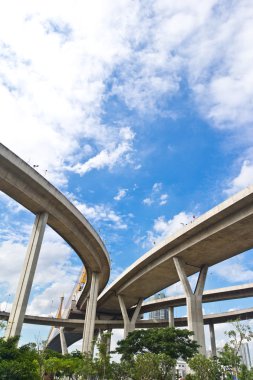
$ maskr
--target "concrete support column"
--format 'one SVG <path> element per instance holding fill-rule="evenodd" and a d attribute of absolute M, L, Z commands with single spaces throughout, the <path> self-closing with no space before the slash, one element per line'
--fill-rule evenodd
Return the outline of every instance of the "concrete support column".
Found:
<path fill-rule="evenodd" d="M 140 298 L 138 302 L 133 315 L 131 319 L 129 318 L 125 304 L 124 300 L 122 295 L 118 295 L 119 302 L 124 322 L 124 339 L 127 337 L 128 333 L 134 331 L 136 322 L 137 319 L 142 305 L 143 299 L 144 298 Z"/>
<path fill-rule="evenodd" d="M 93 339 L 92 340 L 91 345 L 91 349 L 90 353 L 92 358 L 94 358 L 95 348 L 96 345 L 100 334 L 100 338 L 101 336 L 101 330 L 99 329 L 94 329 Z"/>
<path fill-rule="evenodd" d="M 170 306 L 168 310 L 169 318 L 169 327 L 174 327 L 174 307 L 172 306 Z"/>
<path fill-rule="evenodd" d="M 37 264 L 42 242 L 47 221 L 48 217 L 48 213 L 43 213 L 36 216 L 32 232 L 27 250 L 25 259 L 14 301 L 10 314 L 5 334 L 5 339 L 16 336 L 20 336 L 26 310 L 30 293 Z"/>
<path fill-rule="evenodd" d="M 212 357 L 217 356 L 216 343 L 215 335 L 214 324 L 212 323 L 209 324 L 210 337 L 211 345 L 211 349 Z"/>
<path fill-rule="evenodd" d="M 194 331 L 194 338 L 198 343 L 200 345 L 199 350 L 200 354 L 206 355 L 206 351 L 204 329 L 203 317 L 202 306 L 202 298 L 208 267 L 207 265 L 203 266 L 200 271 L 196 287 L 194 293 L 192 290 L 185 271 L 185 265 L 181 258 L 174 258 L 174 263 L 179 277 L 184 289 L 186 297 L 187 310 L 188 326 L 189 330 Z"/>
<path fill-rule="evenodd" d="M 108 334 L 106 342 L 106 352 L 108 356 L 110 354 L 111 346 L 112 330 L 113 329 L 108 329 L 107 332 Z"/>
<path fill-rule="evenodd" d="M 62 327 L 60 327 L 59 330 L 60 334 L 61 350 L 63 355 L 67 355 L 68 353 L 68 352 L 65 336 L 64 332 L 64 328 Z"/>
<path fill-rule="evenodd" d="M 99 287 L 99 273 L 97 273 L 93 272 L 89 297 L 87 303 L 85 318 L 83 337 L 83 341 L 82 350 L 83 353 L 92 353 L 92 344 L 94 332 L 97 302 L 98 291 Z"/>

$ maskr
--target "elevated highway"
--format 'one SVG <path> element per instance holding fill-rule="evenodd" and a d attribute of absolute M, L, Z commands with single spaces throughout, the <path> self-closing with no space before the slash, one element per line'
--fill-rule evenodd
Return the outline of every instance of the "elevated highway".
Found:
<path fill-rule="evenodd" d="M 251 232 L 253 227 L 253 186 L 250 186 L 212 209 L 182 228 L 175 234 L 162 241 L 141 257 L 122 273 L 114 282 L 104 289 L 98 298 L 96 315 L 103 320 L 106 315 L 108 319 L 124 319 L 125 333 L 134 328 L 133 315 L 135 320 L 138 313 L 152 309 L 151 304 L 142 306 L 142 300 L 147 298 L 179 281 L 184 284 L 185 296 L 177 302 L 182 304 L 188 301 L 187 308 L 192 314 L 187 316 L 191 323 L 189 328 L 193 330 L 200 345 L 204 347 L 204 339 L 203 322 L 201 302 L 207 268 L 248 250 L 253 247 L 253 236 Z M 193 292 L 190 288 L 188 277 L 198 272 L 201 272 L 197 284 L 199 286 L 198 293 Z M 169 299 L 168 304 L 174 300 Z M 209 299 L 213 296 L 209 294 Z M 194 300 L 198 300 L 197 305 Z"/>
<path fill-rule="evenodd" d="M 92 272 L 101 272 L 99 288 L 99 293 L 103 290 L 108 281 L 110 273 L 110 262 L 109 255 L 102 240 L 90 224 L 76 207 L 59 191 L 42 176 L 2 144 L 0 144 L 0 190 L 9 196 L 35 215 L 45 212 L 48 214 L 47 224 L 54 230 L 70 245 L 80 258 L 86 269 L 87 275 L 87 281 L 81 296 L 78 301 L 78 308 L 83 309 L 85 300 L 90 288 Z"/>
<path fill-rule="evenodd" d="M 82 338 L 83 328 L 83 321 L 78 319 L 58 319 L 51 317 L 29 315 L 25 315 L 24 323 L 36 325 L 47 326 L 64 327 L 66 335 L 73 333 L 78 334 L 79 339 L 73 340 L 73 343 Z M 234 310 L 226 312 L 204 315 L 204 325 L 213 324 L 224 323 L 237 320 L 244 320 L 253 319 L 253 308 L 245 308 L 247 309 Z M 124 325 L 123 320 L 103 320 L 95 319 L 95 328 L 104 330 L 113 329 L 123 329 Z M 138 319 L 136 323 L 136 328 L 143 328 L 164 327 L 168 326 L 168 321 L 163 319 Z M 183 327 L 187 326 L 187 317 L 177 317 L 175 320 L 175 327 Z M 0 311 L 0 320 L 8 320 L 9 316 L 9 312 Z M 60 342 L 55 340 L 54 345 L 58 343 L 60 348 Z"/>
<path fill-rule="evenodd" d="M 209 290 L 204 291 L 202 298 L 202 303 L 209 303 L 228 300 L 245 298 L 249 297 L 253 297 L 253 283 L 248 283 L 250 284 L 245 284 L 228 287 Z M 142 306 L 140 312 L 141 314 L 166 308 L 171 307 L 177 307 L 186 305 L 186 297 L 183 295 L 177 295 L 179 296 L 168 297 L 164 297 L 164 298 L 145 301 Z"/>
<path fill-rule="evenodd" d="M 39 252 L 41 241 L 36 242 L 35 247 L 33 243 L 37 235 L 43 238 L 45 223 L 50 226 L 71 246 L 81 259 L 87 272 L 87 282 L 77 301 L 75 309 L 70 309 L 69 314 L 71 320 L 76 312 L 82 318 L 85 311 L 84 345 L 83 352 L 89 352 L 91 345 L 96 316 L 103 320 L 121 320 L 123 315 L 125 334 L 133 330 L 140 311 L 152 307 L 150 304 L 142 307 L 142 301 L 165 288 L 174 284 L 180 280 L 185 292 L 185 299 L 177 302 L 187 302 L 189 328 L 194 331 L 195 337 L 204 351 L 204 344 L 202 306 L 203 291 L 208 267 L 239 254 L 253 247 L 253 185 L 240 192 L 180 229 L 180 231 L 157 244 L 122 273 L 112 284 L 105 288 L 110 272 L 109 256 L 103 243 L 97 234 L 79 211 L 57 190 L 44 178 L 28 165 L 5 147 L 0 144 L 0 189 L 25 207 L 37 216 L 28 249 L 29 254 L 33 259 Z M 199 271 L 199 275 L 195 291 L 190 288 L 188 277 Z M 27 275 L 30 270 L 23 269 L 22 277 L 31 282 Z M 18 303 L 23 307 L 23 302 L 17 301 L 17 307 Z M 173 301 L 167 300 L 168 304 Z"/>
<path fill-rule="evenodd" d="M 59 327 L 64 327 L 64 329 L 67 346 L 69 346 L 81 339 L 83 334 L 83 321 L 76 319 L 71 320 L 65 319 L 59 319 L 47 317 L 42 317 L 26 315 L 24 321 L 26 323 L 38 325 L 43 325 Z M 221 323 L 231 322 L 237 320 L 246 320 L 253 319 L 253 308 L 246 308 L 248 309 L 234 310 L 232 311 L 214 314 L 204 315 L 203 320 L 205 325 L 213 325 Z M 101 329 L 103 330 L 118 329 L 123 329 L 124 325 L 123 320 L 95 320 L 95 330 Z M 136 321 L 136 328 L 143 328 L 166 327 L 168 326 L 168 321 L 156 319 L 142 320 L 141 319 Z M 61 343 L 59 334 L 50 342 L 49 348 L 57 351 L 61 351 Z M 187 327 L 187 317 L 181 317 L 179 318 L 175 318 L 175 327 Z M 0 312 L 0 319 L 4 320 L 8 320 L 9 313 L 4 312 Z"/>
<path fill-rule="evenodd" d="M 125 305 L 128 310 L 138 303 L 139 299 L 147 298 L 179 281 L 179 277 L 174 262 L 173 258 L 180 258 L 185 264 L 185 273 L 187 277 L 199 272 L 203 266 L 211 266 L 253 248 L 253 185 L 228 199 L 219 205 L 215 207 L 186 226 L 182 227 L 179 232 L 167 238 L 158 244 L 136 261 L 119 276 L 114 282 L 104 289 L 98 298 L 97 313 L 120 314 L 121 312 L 118 295 L 122 295 L 124 298 Z"/>
<path fill-rule="evenodd" d="M 253 283 L 252 283 L 204 291 L 202 301 L 204 303 L 214 302 L 253 297 Z M 84 317 L 83 316 L 83 312 L 77 311 L 72 313 L 72 320 L 61 319 L 63 320 L 50 319 L 52 326 L 61 326 L 66 327 L 65 332 L 67 344 L 69 345 L 74 343 L 82 338 L 81 332 L 77 329 L 81 329 Z M 169 297 L 144 302 L 140 310 L 140 314 L 158 310 L 170 307 L 186 306 L 186 297 L 182 295 L 177 296 Z M 242 320 L 253 318 L 252 309 L 237 310 L 228 312 L 212 314 L 203 316 L 204 320 L 204 324 L 211 324 L 222 323 L 234 320 L 238 318 Z M 95 327 L 103 330 L 110 329 L 124 328 L 124 323 L 121 315 L 114 316 L 114 319 L 105 320 L 101 314 L 100 319 L 95 321 Z M 168 321 L 162 320 L 136 320 L 136 328 L 163 327 L 168 325 Z M 60 342 L 59 331 L 52 337 L 49 343 L 49 348 L 60 350 Z M 187 326 L 187 317 L 182 318 L 175 318 L 175 326 Z M 133 307 L 130 313 L 134 312 L 135 307 Z M 28 324 L 28 315 L 25 320 Z M 35 316 L 32 320 L 36 321 Z"/>
<path fill-rule="evenodd" d="M 27 304 L 43 238 L 46 224 L 54 230 L 70 245 L 80 258 L 86 270 L 87 277 L 86 284 L 77 302 L 78 309 L 85 310 L 87 298 L 90 294 L 93 298 L 103 290 L 108 281 L 110 273 L 110 261 L 108 253 L 100 237 L 85 218 L 71 202 L 41 175 L 2 144 L 0 144 L 0 190 L 22 205 L 28 210 L 37 216 L 35 221 L 18 287 L 6 331 L 6 338 L 16 335 L 20 335 L 25 311 Z M 94 327 L 90 323 L 89 330 L 86 334 L 86 338 L 87 351 L 91 344 L 91 333 Z"/>

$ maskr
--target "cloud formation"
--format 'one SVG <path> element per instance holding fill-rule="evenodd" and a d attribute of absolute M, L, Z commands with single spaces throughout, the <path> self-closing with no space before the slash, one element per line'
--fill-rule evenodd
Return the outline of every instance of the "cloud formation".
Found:
<path fill-rule="evenodd" d="M 159 206 L 163 206 L 167 204 L 169 195 L 166 193 L 162 193 L 163 184 L 161 183 L 154 183 L 151 192 L 148 196 L 149 197 L 144 198 L 143 203 L 145 205 L 150 206 L 155 203 L 161 205 Z"/>

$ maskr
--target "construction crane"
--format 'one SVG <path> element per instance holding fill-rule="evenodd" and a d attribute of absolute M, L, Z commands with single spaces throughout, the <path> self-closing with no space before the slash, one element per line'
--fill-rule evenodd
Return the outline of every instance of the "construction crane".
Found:
<path fill-rule="evenodd" d="M 84 267 L 81 273 L 77 287 L 76 291 L 77 290 L 78 291 L 82 290 L 87 281 L 87 273 L 85 267 Z"/>

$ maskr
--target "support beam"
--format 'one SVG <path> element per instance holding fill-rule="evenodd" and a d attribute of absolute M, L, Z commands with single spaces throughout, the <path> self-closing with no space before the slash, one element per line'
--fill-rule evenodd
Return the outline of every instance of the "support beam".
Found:
<path fill-rule="evenodd" d="M 136 322 L 137 319 L 142 305 L 143 299 L 144 298 L 140 298 L 138 302 L 133 315 L 131 319 L 129 318 L 125 304 L 124 300 L 122 295 L 118 295 L 118 298 L 122 314 L 124 323 L 124 339 L 127 337 L 128 333 L 134 331 Z"/>
<path fill-rule="evenodd" d="M 217 356 L 216 343 L 215 334 L 214 325 L 215 324 L 211 323 L 209 325 L 210 336 L 211 348 L 212 357 Z"/>
<path fill-rule="evenodd" d="M 92 273 L 92 278 L 90 292 L 87 302 L 87 306 L 86 310 L 84 327 L 83 338 L 82 352 L 85 353 L 92 353 L 92 344 L 94 332 L 97 302 L 98 291 L 99 287 L 99 280 L 100 274 L 95 272 Z"/>
<path fill-rule="evenodd" d="M 168 310 L 169 318 L 169 327 L 174 327 L 175 323 L 174 322 L 174 307 L 170 306 Z"/>
<path fill-rule="evenodd" d="M 200 345 L 199 350 L 200 354 L 206 355 L 206 351 L 204 329 L 203 317 L 202 306 L 202 297 L 206 278 L 208 267 L 207 265 L 203 266 L 200 271 L 195 290 L 193 293 L 188 279 L 185 270 L 185 265 L 181 258 L 174 258 L 173 260 L 180 280 L 183 286 L 185 292 L 186 298 L 187 310 L 188 326 L 189 330 L 194 331 L 194 338 L 198 343 Z"/>
<path fill-rule="evenodd" d="M 14 301 L 10 314 L 10 315 L 5 333 L 5 339 L 16 336 L 20 336 L 26 310 L 37 264 L 41 247 L 42 242 L 48 217 L 48 213 L 43 213 L 36 216 L 25 259 Z"/>
<path fill-rule="evenodd" d="M 62 327 L 60 327 L 59 330 L 60 335 L 61 349 L 63 355 L 67 355 L 68 353 L 68 352 L 65 336 L 64 332 L 64 328 Z"/>

